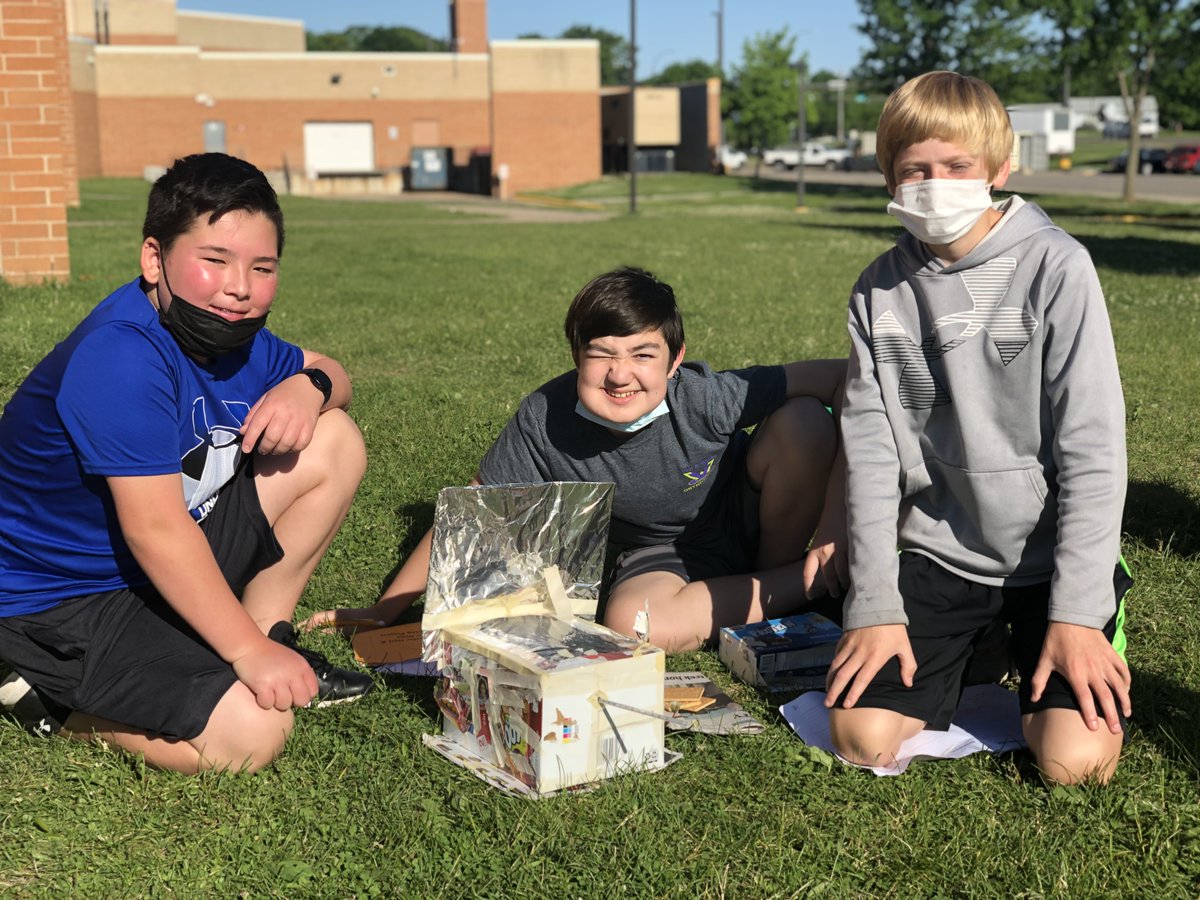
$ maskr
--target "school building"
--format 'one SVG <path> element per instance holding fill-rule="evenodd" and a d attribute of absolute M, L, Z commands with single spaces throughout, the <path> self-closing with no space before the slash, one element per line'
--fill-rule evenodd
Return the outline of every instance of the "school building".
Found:
<path fill-rule="evenodd" d="M 598 179 L 604 151 L 615 157 L 622 125 L 615 117 L 602 136 L 602 98 L 599 81 L 599 44 L 591 40 L 488 40 L 486 0 L 449 0 L 451 53 L 308 53 L 303 21 L 179 10 L 174 0 L 4 0 L 0 5 L 0 277 L 13 283 L 69 276 L 65 208 L 78 202 L 78 178 L 152 176 L 178 157 L 210 149 L 246 158 L 267 173 L 281 192 L 300 194 L 389 193 L 421 188 L 475 191 L 508 198 L 523 190 L 549 189 Z M 719 81 L 679 89 L 656 107 L 670 110 L 670 122 L 654 124 L 652 96 L 638 91 L 638 142 L 672 140 L 682 168 L 710 169 L 719 130 Z"/>

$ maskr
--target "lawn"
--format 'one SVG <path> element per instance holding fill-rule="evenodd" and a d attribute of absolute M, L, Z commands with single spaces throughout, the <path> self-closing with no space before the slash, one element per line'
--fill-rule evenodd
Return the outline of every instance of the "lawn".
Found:
<path fill-rule="evenodd" d="M 63 896 L 662 896 L 1196 896 L 1200 889 L 1200 452 L 1200 366 L 1200 214 L 1186 207 L 1046 196 L 1038 202 L 1091 249 L 1108 298 L 1125 387 L 1130 471 L 1124 550 L 1138 582 L 1128 600 L 1134 712 L 1122 767 L 1109 788 L 1046 789 L 1025 753 L 916 765 L 892 780 L 815 760 L 781 722 L 774 700 L 730 680 L 711 651 L 670 658 L 669 669 L 703 669 L 769 726 L 754 737 L 668 736 L 682 760 L 660 773 L 621 777 L 591 794 L 534 802 L 508 799 L 421 746 L 421 735 L 439 729 L 429 680 L 396 678 L 350 707 L 300 712 L 289 748 L 277 765 L 255 776 L 158 774 L 105 748 L 34 738 L 5 720 L 0 730 L 0 893 Z M 600 182 L 562 195 L 614 210 L 610 220 L 516 225 L 419 205 L 284 199 L 289 236 L 272 330 L 341 359 L 355 379 L 355 416 L 368 442 L 370 468 L 348 519 L 302 601 L 301 611 L 369 603 L 429 523 L 438 488 L 465 482 L 523 394 L 571 365 L 560 327 L 567 302 L 592 275 L 622 263 L 646 266 L 674 285 L 685 313 L 689 354 L 722 368 L 847 352 L 846 298 L 857 273 L 892 242 L 898 226 L 882 212 L 887 198 L 869 189 L 810 185 L 808 213 L 795 214 L 793 185 L 695 176 L 639 177 L 640 215 L 623 216 L 621 182 Z M 146 184 L 108 179 L 83 184 L 83 206 L 71 215 L 72 280 L 67 285 L 0 289 L 0 399 L 106 292 L 134 276 Z M 312 643 L 347 665 L 352 655 L 342 638 L 319 635 Z"/>

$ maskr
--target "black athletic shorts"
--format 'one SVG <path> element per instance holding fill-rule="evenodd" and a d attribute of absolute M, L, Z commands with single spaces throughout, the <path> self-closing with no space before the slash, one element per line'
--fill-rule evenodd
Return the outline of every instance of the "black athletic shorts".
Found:
<path fill-rule="evenodd" d="M 1052 671 L 1039 702 L 1031 702 L 1031 680 L 1041 653 L 1048 624 L 1050 582 L 1020 587 L 1003 587 L 980 584 L 950 572 L 922 553 L 901 553 L 899 587 L 909 621 L 908 634 L 917 666 L 912 688 L 902 685 L 897 657 L 888 661 L 858 700 L 855 707 L 884 708 L 927 722 L 928 729 L 945 730 L 950 726 L 976 649 L 994 635 L 997 622 L 1007 625 L 1011 632 L 1012 661 L 1020 677 L 1019 696 L 1022 715 L 1053 708 L 1079 709 L 1077 698 L 1064 676 Z M 1123 566 L 1117 565 L 1114 576 L 1116 612 L 1102 631 L 1123 657 L 1124 595 L 1133 582 Z"/>
<path fill-rule="evenodd" d="M 743 574 L 755 571 L 760 533 L 759 512 L 760 495 L 751 483 L 747 469 L 747 459 L 752 436 L 740 431 L 731 445 L 727 458 L 734 463 L 733 473 L 722 491 L 718 508 L 704 530 L 670 544 L 625 549 L 616 557 L 609 585 L 609 589 L 632 577 L 653 572 L 671 572 L 688 583 L 733 574 Z"/>
<path fill-rule="evenodd" d="M 171 608 L 150 585 L 73 598 L 43 612 L 0 619 L 0 656 L 35 688 L 59 718 L 74 710 L 167 738 L 191 739 L 203 731 L 217 703 L 237 680 L 233 670 Z M 284 557 L 261 507 L 254 479 L 252 456 L 245 456 L 235 477 L 222 489 L 210 514 L 199 524 L 224 575 L 237 597 L 256 574 Z"/>

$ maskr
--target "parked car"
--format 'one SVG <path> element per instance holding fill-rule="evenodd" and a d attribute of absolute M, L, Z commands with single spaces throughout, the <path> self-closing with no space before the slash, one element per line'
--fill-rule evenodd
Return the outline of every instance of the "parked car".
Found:
<path fill-rule="evenodd" d="M 1140 148 L 1139 153 L 1138 173 L 1145 175 L 1164 172 L 1167 155 L 1167 150 L 1160 148 Z M 1125 173 L 1128 155 L 1126 151 L 1109 161 L 1109 171 L 1119 173 Z"/>
<path fill-rule="evenodd" d="M 762 156 L 763 164 L 782 169 L 794 169 L 803 160 L 804 165 L 822 167 L 828 169 L 836 169 L 841 161 L 851 156 L 851 150 L 844 148 L 837 148 L 818 141 L 804 142 L 803 149 L 793 146 L 778 147 L 764 150 Z"/>
<path fill-rule="evenodd" d="M 1165 162 L 1166 170 L 1174 172 L 1191 172 L 1195 170 L 1200 162 L 1200 144 L 1194 143 L 1177 145 L 1168 152 Z"/>
<path fill-rule="evenodd" d="M 850 156 L 842 160 L 839 165 L 839 168 L 845 171 L 866 171 L 879 172 L 879 168 L 876 156 L 873 154 L 865 154 L 861 156 Z"/>

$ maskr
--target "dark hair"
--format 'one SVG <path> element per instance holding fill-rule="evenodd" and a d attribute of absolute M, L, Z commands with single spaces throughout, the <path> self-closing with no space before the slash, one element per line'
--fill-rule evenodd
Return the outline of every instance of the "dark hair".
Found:
<path fill-rule="evenodd" d="M 625 337 L 660 328 L 673 362 L 685 343 L 683 323 L 671 286 L 658 280 L 652 273 L 634 267 L 622 267 L 595 277 L 577 293 L 568 310 L 564 325 L 564 329 L 577 365 L 581 354 L 591 340 L 606 336 Z"/>
<path fill-rule="evenodd" d="M 191 229 L 199 217 L 207 214 L 210 226 L 229 212 L 238 211 L 263 214 L 274 224 L 277 234 L 277 255 L 282 255 L 284 243 L 283 215 L 275 192 L 262 171 L 246 161 L 221 153 L 201 153 L 177 159 L 167 171 L 155 181 L 150 191 L 143 228 L 143 238 L 155 237 L 165 253 L 177 238 Z"/>

